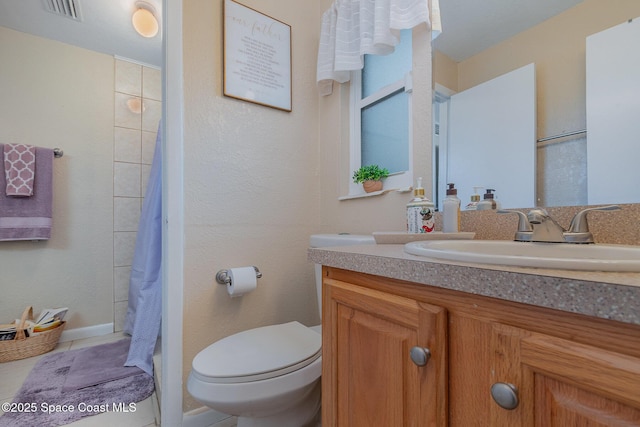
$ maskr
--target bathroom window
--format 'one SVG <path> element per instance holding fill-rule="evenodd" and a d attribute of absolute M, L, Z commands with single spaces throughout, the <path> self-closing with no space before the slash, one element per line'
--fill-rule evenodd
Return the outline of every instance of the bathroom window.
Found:
<path fill-rule="evenodd" d="M 352 73 L 351 84 L 351 150 L 350 161 L 351 173 L 363 165 L 377 164 L 388 169 L 392 175 L 385 180 L 385 188 L 397 188 L 408 187 L 412 184 L 411 167 L 411 95 L 412 37 L 411 30 L 402 30 L 401 40 L 392 54 L 382 56 L 364 55 L 364 70 Z M 361 186 L 351 183 L 350 194 L 362 193 Z"/>

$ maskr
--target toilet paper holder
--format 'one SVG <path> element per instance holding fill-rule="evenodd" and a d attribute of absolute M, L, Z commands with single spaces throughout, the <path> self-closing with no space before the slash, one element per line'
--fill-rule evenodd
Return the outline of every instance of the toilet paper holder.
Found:
<path fill-rule="evenodd" d="M 230 284 L 231 282 L 231 278 L 228 273 L 228 269 L 224 269 L 219 271 L 216 273 L 216 280 L 219 284 L 226 285 Z M 261 278 L 262 274 L 256 266 L 252 266 L 254 269 L 256 273 L 256 278 Z"/>

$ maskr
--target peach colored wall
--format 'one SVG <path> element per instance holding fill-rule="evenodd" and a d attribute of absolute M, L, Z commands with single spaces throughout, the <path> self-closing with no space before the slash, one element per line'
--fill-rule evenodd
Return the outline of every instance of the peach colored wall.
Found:
<path fill-rule="evenodd" d="M 289 113 L 225 97 L 222 92 L 222 1 L 193 0 L 184 3 L 185 144 L 185 187 L 184 379 L 188 374 L 194 354 L 216 340 L 244 329 L 293 320 L 309 325 L 318 323 L 313 266 L 306 258 L 309 235 L 320 232 L 371 232 L 377 230 L 405 229 L 405 206 L 410 197 L 410 193 L 393 193 L 369 199 L 338 201 L 350 179 L 345 152 L 348 148 L 348 113 L 348 85 L 337 86 L 334 95 L 320 99 L 315 84 L 317 52 L 321 15 L 331 2 L 318 4 L 293 0 L 247 1 L 242 3 L 292 26 L 293 94 L 293 111 Z M 431 100 L 431 58 L 428 32 L 423 28 L 417 34 L 424 41 L 417 44 L 414 68 L 414 133 L 418 142 L 414 149 L 414 168 L 426 177 L 430 176 Z M 223 286 L 216 284 L 215 275 L 218 269 L 255 264 L 264 273 L 257 290 L 239 299 L 230 299 Z M 184 411 L 201 406 L 185 390 Z"/>
<path fill-rule="evenodd" d="M 439 84 L 453 91 L 458 92 L 458 64 L 440 51 L 434 50 L 433 53 L 433 67 L 434 81 Z"/>
<path fill-rule="evenodd" d="M 191 0 L 184 3 L 184 165 L 185 199 L 184 338 L 184 372 L 185 383 L 193 358 L 200 350 L 219 339 L 245 329 L 295 320 L 307 325 L 319 324 L 319 317 L 315 297 L 314 267 L 306 258 L 309 236 L 318 231 L 318 219 L 320 214 L 318 168 L 318 107 L 315 86 L 315 67 L 321 13 L 316 5 L 296 0 L 246 0 L 241 3 L 292 26 L 293 102 L 291 113 L 223 96 L 222 0 Z M 215 282 L 216 272 L 221 269 L 255 264 L 263 274 L 255 291 L 240 298 L 230 299 L 225 288 Z M 185 391 L 184 411 L 201 406 Z"/>

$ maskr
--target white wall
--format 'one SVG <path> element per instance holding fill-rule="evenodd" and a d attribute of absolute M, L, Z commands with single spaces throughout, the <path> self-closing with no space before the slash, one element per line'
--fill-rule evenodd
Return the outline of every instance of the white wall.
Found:
<path fill-rule="evenodd" d="M 52 238 L 46 242 L 0 242 L 0 322 L 7 322 L 20 315 L 25 306 L 32 305 L 36 314 L 44 307 L 66 306 L 70 307 L 67 329 L 113 323 L 113 116 L 113 92 L 114 70 L 112 57 L 32 36 L 0 27 L 0 142 L 5 143 L 23 143 L 52 148 L 58 147 L 64 150 L 64 157 L 54 160 L 54 197 Z"/>

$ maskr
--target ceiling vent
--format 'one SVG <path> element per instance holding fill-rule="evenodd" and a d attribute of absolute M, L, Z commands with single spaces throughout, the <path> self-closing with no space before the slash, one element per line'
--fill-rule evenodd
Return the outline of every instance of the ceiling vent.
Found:
<path fill-rule="evenodd" d="M 77 21 L 81 21 L 80 9 L 78 4 L 79 0 L 43 0 L 44 5 L 46 10 L 52 13 L 72 19 Z"/>

